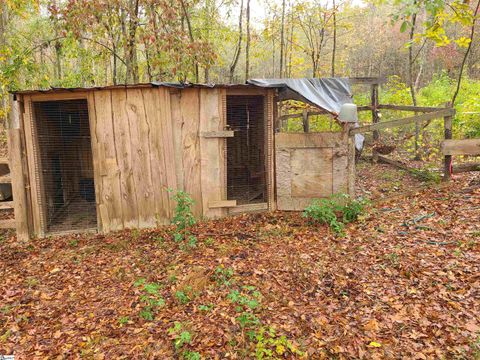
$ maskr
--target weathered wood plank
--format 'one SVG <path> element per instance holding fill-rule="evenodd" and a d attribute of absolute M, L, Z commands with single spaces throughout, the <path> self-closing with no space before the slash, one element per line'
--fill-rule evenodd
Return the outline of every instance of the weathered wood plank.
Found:
<path fill-rule="evenodd" d="M 115 136 L 115 127 L 114 122 L 116 118 L 112 108 L 112 91 L 108 90 L 94 91 L 94 97 L 95 123 L 91 131 L 92 143 L 92 149 L 96 148 L 95 152 L 99 155 L 97 161 L 93 164 L 98 168 L 93 170 L 97 173 L 98 182 L 97 193 L 98 208 L 101 218 L 102 232 L 106 232 L 124 229 L 124 221 L 120 177 L 120 173 Z"/>
<path fill-rule="evenodd" d="M 165 177 L 167 186 L 166 189 L 171 189 L 175 191 L 179 188 L 177 181 L 175 162 L 175 153 L 173 139 L 172 119 L 171 118 L 172 114 L 171 112 L 170 93 L 168 89 L 164 88 L 158 88 L 158 96 L 160 103 L 160 111 L 159 124 L 161 128 L 161 137 L 162 135 L 161 143 L 163 152 Z M 172 215 L 176 204 L 172 199 L 168 198 L 169 210 L 168 209 L 169 220 Z"/>
<path fill-rule="evenodd" d="M 255 212 L 264 211 L 269 210 L 268 203 L 257 203 L 253 204 L 250 204 L 238 205 L 234 207 L 230 208 L 228 208 L 228 213 L 231 215 L 235 215 L 244 213 Z"/>
<path fill-rule="evenodd" d="M 172 137 L 174 152 L 175 174 L 176 172 L 177 186 L 178 190 L 184 190 L 184 178 L 183 153 L 182 138 L 183 120 L 181 104 L 182 93 L 180 90 L 176 92 L 170 92 L 170 98 L 171 114 L 173 137 Z"/>
<path fill-rule="evenodd" d="M 423 112 L 433 112 L 437 111 L 442 110 L 442 108 L 436 107 L 426 107 L 420 106 L 402 105 L 384 104 L 380 104 L 376 107 L 379 109 L 394 110 L 402 111 Z"/>
<path fill-rule="evenodd" d="M 202 217 L 202 199 L 200 157 L 199 119 L 200 101 L 199 89 L 186 89 L 182 91 L 180 102 L 182 121 L 181 143 L 182 145 L 182 159 L 184 179 L 184 189 L 191 197 L 195 201 L 192 209 L 195 216 Z"/>
<path fill-rule="evenodd" d="M 272 211 L 276 210 L 275 187 L 275 167 L 274 128 L 276 104 L 275 99 L 274 101 L 275 90 L 269 90 L 265 99 L 266 103 L 265 108 L 265 113 L 266 149 L 267 188 L 267 197 L 268 209 Z"/>
<path fill-rule="evenodd" d="M 441 144 L 441 150 L 442 154 L 447 155 L 480 155 L 480 139 L 472 139 L 454 140 L 450 140 L 446 139 Z"/>
<path fill-rule="evenodd" d="M 15 119 L 10 119 L 10 125 L 14 124 L 15 128 L 8 129 L 7 134 L 10 161 L 6 162 L 11 164 L 11 177 L 13 177 L 12 188 L 12 192 L 15 202 L 11 201 L 0 203 L 0 209 L 9 209 L 14 208 L 15 221 L 15 225 L 18 239 L 23 241 L 29 239 L 29 229 L 28 206 L 25 174 L 27 174 L 25 154 L 22 139 L 21 122 L 21 113 L 20 104 L 16 101 L 11 101 L 11 111 L 10 116 Z"/>
<path fill-rule="evenodd" d="M 33 236 L 44 237 L 45 235 L 45 230 L 43 226 L 41 211 L 42 209 L 42 201 L 39 188 L 40 184 L 39 174 L 40 164 L 41 161 L 34 150 L 36 146 L 36 133 L 33 121 L 33 106 L 29 96 L 24 96 L 24 120 L 25 140 L 26 152 L 28 161 L 28 165 L 30 184 L 31 207 L 32 211 L 33 229 Z"/>
<path fill-rule="evenodd" d="M 160 97 L 164 95 L 164 89 L 142 89 L 142 92 L 145 104 L 145 108 L 147 120 L 150 125 L 150 133 L 148 137 L 148 141 L 150 145 L 150 155 L 149 153 L 153 182 L 153 193 L 155 201 L 155 214 L 158 226 L 170 223 L 170 210 L 167 179 L 166 172 L 164 145 L 163 128 L 161 123 L 164 121 L 161 117 L 164 110 L 160 107 L 165 106 L 164 101 Z"/>
<path fill-rule="evenodd" d="M 150 126 L 147 120 L 145 107 L 141 89 L 130 89 L 127 93 L 126 113 L 130 131 L 130 140 L 132 163 L 132 169 L 136 198 L 138 209 L 138 226 L 141 228 L 152 227 L 156 225 L 155 212 L 155 200 L 153 190 L 152 174 L 150 164 L 150 148 L 148 138 L 150 131 Z"/>
<path fill-rule="evenodd" d="M 14 203 L 13 201 L 1 201 L 0 204 L 0 209 L 5 210 L 14 209 L 15 204 Z"/>
<path fill-rule="evenodd" d="M 220 200 L 216 201 L 210 201 L 208 205 L 210 209 L 217 208 L 226 208 L 233 207 L 237 206 L 237 201 L 235 200 Z"/>
<path fill-rule="evenodd" d="M 103 232 L 103 226 L 102 221 L 103 221 L 100 210 L 100 205 L 101 201 L 100 197 L 102 193 L 102 187 L 101 185 L 102 179 L 100 175 L 100 160 L 99 155 L 98 140 L 96 132 L 97 124 L 96 112 L 95 107 L 95 101 L 94 92 L 89 92 L 87 100 L 88 108 L 89 125 L 90 133 L 90 140 L 92 152 L 91 164 L 93 165 L 93 174 L 95 191 L 96 207 L 97 223 L 97 227 L 99 231 Z"/>
<path fill-rule="evenodd" d="M 202 132 L 201 135 L 202 137 L 207 138 L 221 138 L 234 137 L 234 131 L 210 131 L 206 132 Z"/>
<path fill-rule="evenodd" d="M 138 217 L 138 205 L 132 166 L 133 158 L 132 153 L 129 124 L 127 112 L 127 95 L 126 90 L 112 90 L 112 106 L 114 130 L 115 145 L 120 174 L 121 197 L 124 227 L 129 228 L 134 228 L 139 226 Z"/>
<path fill-rule="evenodd" d="M 340 147 L 343 142 L 342 133 L 340 132 L 329 132 L 327 133 L 277 133 L 275 136 L 275 145 L 277 149 L 290 148 L 323 148 Z"/>
<path fill-rule="evenodd" d="M 433 119 L 440 118 L 447 116 L 453 116 L 456 110 L 448 108 L 433 112 L 400 119 L 397 119 L 385 122 L 380 122 L 375 124 L 363 126 L 356 128 L 351 128 L 348 135 L 352 135 L 372 131 L 389 128 L 402 126 L 411 123 L 428 121 Z"/>
<path fill-rule="evenodd" d="M 462 164 L 454 164 L 453 167 L 453 172 L 454 174 L 466 172 L 475 171 L 480 171 L 480 163 L 464 163 Z"/>
<path fill-rule="evenodd" d="M 203 211 L 204 216 L 211 217 L 221 217 L 224 213 L 223 209 L 210 209 L 208 204 L 212 201 L 224 200 L 224 174 L 222 170 L 224 165 L 221 161 L 220 153 L 224 151 L 222 144 L 225 139 L 217 138 L 206 138 L 200 137 L 201 169 L 201 180 Z M 222 130 L 221 125 L 221 118 L 222 114 L 220 114 L 221 102 L 220 91 L 217 89 L 200 89 L 200 132 L 218 131 Z"/>
<path fill-rule="evenodd" d="M 5 220 L 0 220 L 0 229 L 15 229 L 16 227 L 16 220 L 14 219 L 7 219 Z"/>

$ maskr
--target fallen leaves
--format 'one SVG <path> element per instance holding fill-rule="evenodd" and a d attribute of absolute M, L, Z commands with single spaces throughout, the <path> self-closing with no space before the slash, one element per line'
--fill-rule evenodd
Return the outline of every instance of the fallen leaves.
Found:
<path fill-rule="evenodd" d="M 198 239 L 198 247 L 188 252 L 180 250 L 173 241 L 157 242 L 158 238 L 168 239 L 167 229 L 147 230 L 133 236 L 128 230 L 107 236 L 76 235 L 60 238 L 35 240 L 28 244 L 19 244 L 13 237 L 0 243 L 0 354 L 15 352 L 19 358 L 46 357 L 75 357 L 80 354 L 93 359 L 128 358 L 174 358 L 176 353 L 166 331 L 177 321 L 186 324 L 195 335 L 188 348 L 212 359 L 237 358 L 245 349 L 237 319 L 238 314 L 227 297 L 229 292 L 218 278 L 211 277 L 217 268 L 233 270 L 232 281 L 255 287 L 262 295 L 257 314 L 261 321 L 289 339 L 312 359 L 347 358 L 395 358 L 399 355 L 413 359 L 452 358 L 471 358 L 480 351 L 480 293 L 480 193 L 477 189 L 464 194 L 465 181 L 458 181 L 449 186 L 382 203 L 360 221 L 347 227 L 345 238 L 335 238 L 323 227 L 308 226 L 298 213 L 256 214 L 200 223 L 193 230 Z M 165 305 L 156 314 L 154 321 L 144 321 L 138 314 L 141 307 L 138 290 L 133 285 L 140 277 L 157 284 Z M 175 294 L 180 289 L 192 299 L 184 305 L 175 299 Z"/>

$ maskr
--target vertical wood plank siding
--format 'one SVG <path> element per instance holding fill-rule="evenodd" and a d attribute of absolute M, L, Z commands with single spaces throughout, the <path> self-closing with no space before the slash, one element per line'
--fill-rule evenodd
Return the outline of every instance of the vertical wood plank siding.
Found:
<path fill-rule="evenodd" d="M 225 90 L 219 89 L 190 89 L 176 90 L 164 88 L 97 90 L 88 95 L 96 187 L 99 230 L 105 232 L 134 227 L 142 228 L 169 223 L 176 205 L 167 189 L 184 190 L 195 200 L 194 215 L 213 217 L 224 215 L 225 209 L 209 208 L 208 202 L 223 200 L 226 193 L 224 156 L 225 140 L 217 138 L 201 138 L 200 131 L 223 131 L 225 122 L 224 105 Z"/>

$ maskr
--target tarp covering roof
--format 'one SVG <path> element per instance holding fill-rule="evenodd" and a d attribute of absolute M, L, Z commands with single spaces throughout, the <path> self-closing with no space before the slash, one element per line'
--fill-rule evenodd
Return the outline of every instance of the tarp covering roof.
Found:
<path fill-rule="evenodd" d="M 299 100 L 319 107 L 335 115 L 339 114 L 341 106 L 345 103 L 353 103 L 350 83 L 348 78 L 299 78 L 297 79 L 252 79 L 247 81 L 247 83 L 253 85 L 261 87 L 276 88 L 279 90 L 279 100 Z"/>

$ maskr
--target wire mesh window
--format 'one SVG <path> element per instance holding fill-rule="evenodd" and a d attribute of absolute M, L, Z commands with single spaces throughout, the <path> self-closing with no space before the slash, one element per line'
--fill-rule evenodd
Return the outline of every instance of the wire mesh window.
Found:
<path fill-rule="evenodd" d="M 249 204 L 266 202 L 266 177 L 265 154 L 265 125 L 264 96 L 233 96 L 227 96 L 227 125 L 229 129 L 234 131 L 234 136 L 227 139 L 227 198 L 231 200 L 237 200 L 237 204 Z"/>
<path fill-rule="evenodd" d="M 97 227 L 95 193 L 93 175 L 93 163 L 87 101 L 83 100 L 70 100 L 68 101 L 59 101 L 37 102 L 33 103 L 34 111 L 34 121 L 38 144 L 39 177 L 40 183 L 39 187 L 44 231 L 48 233 L 75 230 L 82 230 Z"/>

